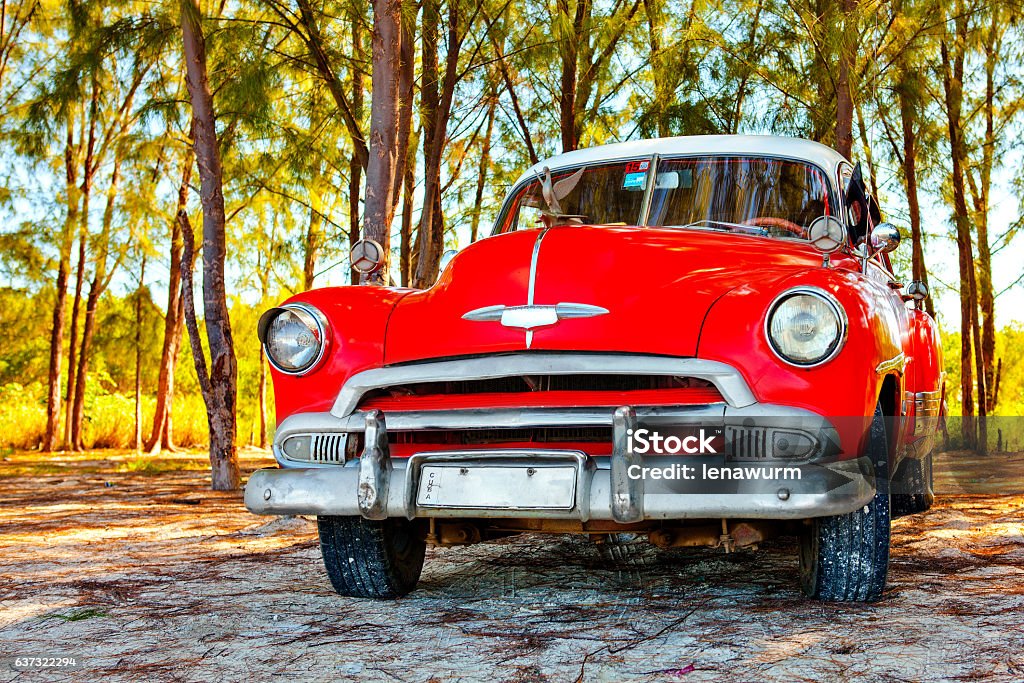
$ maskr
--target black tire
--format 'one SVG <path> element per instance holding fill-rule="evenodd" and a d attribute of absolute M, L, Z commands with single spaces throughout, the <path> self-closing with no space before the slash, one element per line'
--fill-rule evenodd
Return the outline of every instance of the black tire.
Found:
<path fill-rule="evenodd" d="M 597 543 L 598 551 L 603 561 L 610 566 L 617 568 L 632 568 L 646 566 L 653 548 L 647 541 L 645 536 L 639 534 L 622 532 L 604 535 Z"/>
<path fill-rule="evenodd" d="M 922 459 L 907 459 L 902 462 L 894 479 L 893 490 L 891 497 L 892 517 L 895 518 L 927 511 L 933 503 L 932 456 L 930 453 Z"/>
<path fill-rule="evenodd" d="M 888 450 L 885 419 L 879 405 L 876 409 L 870 432 L 869 453 L 874 464 L 877 492 L 872 501 L 863 507 L 848 514 L 813 519 L 800 539 L 800 563 L 802 587 L 807 596 L 826 601 L 872 602 L 880 598 L 886 585 L 890 544 L 890 497 L 887 477 L 888 469 Z"/>
<path fill-rule="evenodd" d="M 404 519 L 389 519 L 381 521 L 370 521 L 359 517 L 337 516 L 320 516 L 317 521 L 322 555 L 329 579 L 336 592 L 343 596 L 364 598 L 393 599 L 407 594 L 415 588 L 420 576 L 424 561 L 426 544 L 416 525 Z"/>

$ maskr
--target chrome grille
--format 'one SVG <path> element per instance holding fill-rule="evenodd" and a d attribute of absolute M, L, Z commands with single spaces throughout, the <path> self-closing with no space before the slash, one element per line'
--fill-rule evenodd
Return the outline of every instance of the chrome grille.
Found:
<path fill-rule="evenodd" d="M 348 434 L 342 433 L 325 433 L 323 434 L 313 434 L 310 452 L 310 461 L 321 463 L 345 463 L 345 448 Z"/>

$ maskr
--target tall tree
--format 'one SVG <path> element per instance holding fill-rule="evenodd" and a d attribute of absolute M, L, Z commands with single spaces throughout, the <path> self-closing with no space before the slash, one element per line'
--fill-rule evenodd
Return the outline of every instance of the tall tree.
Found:
<path fill-rule="evenodd" d="M 940 47 L 945 110 L 948 126 L 954 218 L 959 261 L 961 316 L 961 397 L 964 415 L 963 437 L 968 446 L 986 449 L 984 399 L 978 405 L 979 424 L 974 421 L 974 402 L 971 339 L 979 343 L 977 331 L 976 293 L 974 283 L 974 262 L 970 220 L 966 199 L 965 169 L 967 153 L 963 127 L 963 79 L 968 37 L 968 17 L 962 2 L 958 0 L 953 9 L 954 32 L 943 37 Z M 983 386 L 983 373 L 979 373 L 979 386 Z M 984 397 L 983 389 L 978 395 Z"/>
<path fill-rule="evenodd" d="M 170 226 L 168 293 L 158 379 L 156 401 L 152 430 L 144 445 L 144 450 L 158 453 L 161 449 L 174 450 L 173 428 L 174 374 L 181 343 L 183 330 L 184 302 L 182 296 L 182 263 L 183 239 L 181 223 L 177 218 L 179 213 L 186 210 L 194 159 L 190 149 L 183 160 L 174 216 Z"/>
<path fill-rule="evenodd" d="M 120 179 L 122 159 L 120 150 L 115 157 L 111 176 L 107 191 L 107 197 L 100 232 L 95 242 L 94 271 L 86 304 L 82 338 L 78 361 L 77 381 L 73 402 L 71 425 L 71 446 L 76 450 L 84 450 L 83 430 L 85 391 L 90 357 L 96 326 L 96 314 L 100 297 L 107 288 L 121 260 L 119 256 L 113 268 L 108 265 L 115 204 L 117 198 Z"/>
<path fill-rule="evenodd" d="M 65 191 L 65 216 L 61 236 L 49 348 L 49 362 L 47 404 L 47 422 L 42 444 L 42 451 L 52 451 L 57 444 L 61 409 L 61 368 L 65 323 L 66 301 L 69 282 L 71 253 L 74 245 L 75 230 L 77 226 L 80 201 L 76 178 L 78 145 L 74 138 L 74 122 L 72 116 L 68 114 L 66 124 L 66 139 L 64 149 Z"/>
<path fill-rule="evenodd" d="M 835 147 L 844 157 L 851 158 L 853 138 L 853 118 L 855 106 L 855 87 L 854 80 L 858 47 L 859 28 L 857 18 L 857 0 L 841 0 L 842 12 L 842 31 L 838 57 L 838 75 L 836 83 L 836 114 Z"/>
<path fill-rule="evenodd" d="M 399 85 L 401 65 L 402 0 L 373 0 L 373 33 L 371 41 L 372 65 L 372 83 L 369 158 L 367 167 L 365 211 L 363 233 L 365 238 L 377 241 L 384 249 L 384 262 L 379 271 L 362 277 L 363 283 L 389 284 L 391 223 L 394 217 L 397 194 L 394 189 L 398 151 Z"/>
<path fill-rule="evenodd" d="M 215 490 L 235 490 L 241 485 L 236 445 L 237 364 L 226 297 L 225 276 L 226 242 L 226 221 L 223 190 L 223 174 L 216 128 L 216 115 L 207 72 L 206 45 L 202 24 L 202 17 L 197 0 L 181 0 L 181 23 L 188 89 L 193 113 L 193 148 L 200 175 L 200 197 L 203 210 L 203 307 L 210 358 L 209 368 L 202 348 L 191 291 L 192 284 L 191 269 L 194 256 L 194 239 L 186 213 L 180 212 L 186 258 L 183 281 L 185 310 L 193 355 L 208 417 L 212 485 Z"/>

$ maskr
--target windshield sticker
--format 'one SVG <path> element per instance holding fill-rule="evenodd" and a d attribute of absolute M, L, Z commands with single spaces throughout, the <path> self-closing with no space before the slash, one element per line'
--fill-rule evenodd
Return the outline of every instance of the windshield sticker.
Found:
<path fill-rule="evenodd" d="M 645 190 L 647 173 L 646 171 L 637 171 L 635 172 L 627 172 L 624 177 L 622 189 L 631 190 Z"/>
<path fill-rule="evenodd" d="M 631 190 L 642 190 L 646 189 L 646 179 L 650 165 L 650 160 L 639 160 L 625 163 L 625 174 L 622 186 L 622 189 Z"/>

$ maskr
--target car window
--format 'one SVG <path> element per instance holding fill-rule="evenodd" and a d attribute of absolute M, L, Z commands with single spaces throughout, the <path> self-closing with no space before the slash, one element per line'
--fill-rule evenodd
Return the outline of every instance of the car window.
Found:
<path fill-rule="evenodd" d="M 784 237 L 805 237 L 807 227 L 818 217 L 832 214 L 835 208 L 830 206 L 829 187 L 824 174 L 813 166 L 803 162 L 766 158 L 720 157 L 661 159 L 658 166 L 656 184 L 652 197 L 648 224 L 667 227 L 750 228 L 765 235 Z"/>
<path fill-rule="evenodd" d="M 641 159 L 561 169 L 551 174 L 554 187 L 579 172 L 580 177 L 558 201 L 559 214 L 568 222 L 595 225 L 641 225 L 719 229 L 776 237 L 806 238 L 806 229 L 818 216 L 835 215 L 835 205 L 826 176 L 816 167 L 804 162 L 760 157 L 706 156 L 702 157 Z M 550 211 L 538 178 L 520 186 L 496 226 L 495 233 L 540 227 L 544 213 Z M 644 222 L 644 200 L 652 177 L 654 185 L 650 192 L 650 207 Z"/>
<path fill-rule="evenodd" d="M 562 215 L 579 216 L 579 222 L 592 225 L 605 224 L 635 225 L 640 222 L 650 160 L 640 160 L 588 166 L 583 169 L 582 176 L 568 194 L 558 200 Z M 541 225 L 542 212 L 548 208 L 541 192 L 540 179 L 532 181 L 519 190 L 517 197 L 498 231 L 505 232 L 510 230 L 535 228 Z M 552 172 L 552 179 L 555 184 L 579 171 L 579 167 Z"/>

